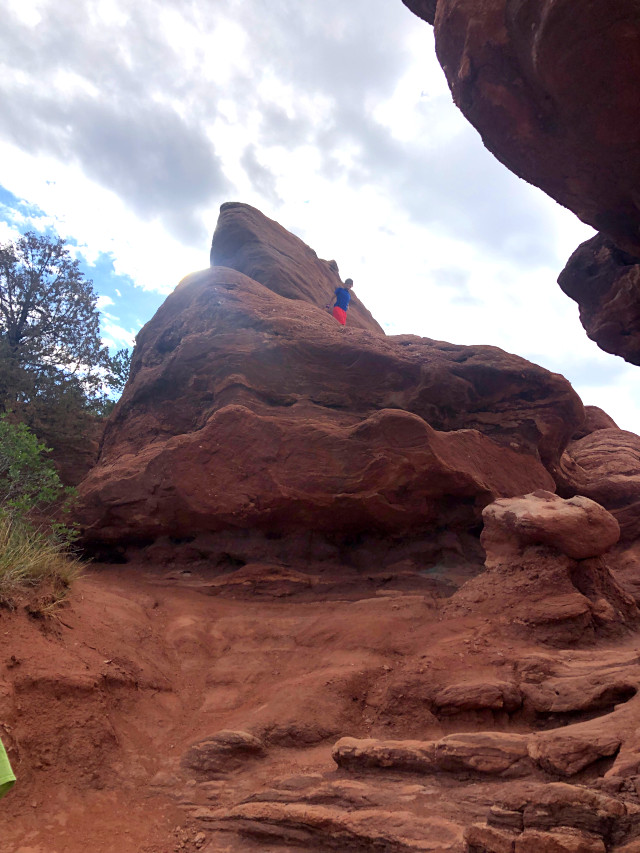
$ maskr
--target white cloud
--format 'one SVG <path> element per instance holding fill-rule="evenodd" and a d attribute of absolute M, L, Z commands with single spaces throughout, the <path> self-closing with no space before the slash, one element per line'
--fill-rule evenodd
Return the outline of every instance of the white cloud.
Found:
<path fill-rule="evenodd" d="M 113 299 L 106 295 L 101 295 L 97 297 L 96 305 L 98 309 L 106 314 L 103 310 L 110 305 L 114 305 L 115 303 Z"/>

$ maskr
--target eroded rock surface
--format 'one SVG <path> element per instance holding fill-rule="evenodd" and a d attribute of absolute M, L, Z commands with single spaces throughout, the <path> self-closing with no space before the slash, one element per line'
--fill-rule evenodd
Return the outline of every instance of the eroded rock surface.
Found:
<path fill-rule="evenodd" d="M 640 142 L 640 100 L 637 96 L 637 82 L 640 70 L 640 10 L 635 0 L 583 3 L 577 16 L 574 0 L 440 0 L 436 3 L 406 0 L 405 5 L 434 26 L 437 55 L 446 75 L 455 103 L 481 135 L 485 146 L 514 173 L 539 187 L 601 233 L 576 250 L 560 280 L 561 288 L 579 303 L 582 322 L 590 337 L 605 351 L 615 353 L 635 364 L 640 363 L 640 329 L 638 269 L 640 254 L 640 211 L 636 202 L 640 185 L 640 161 L 636 155 Z"/>
<path fill-rule="evenodd" d="M 544 545 L 551 546 L 572 559 L 579 560 L 600 556 L 616 544 L 620 535 L 620 528 L 613 516 L 593 500 L 580 496 L 565 500 L 550 492 L 540 490 L 523 497 L 499 500 L 487 507 L 483 513 L 484 527 L 482 535 L 482 543 L 487 553 L 487 564 L 492 565 L 502 562 L 507 562 L 512 555 L 517 558 L 524 547 L 531 545 Z"/>
<path fill-rule="evenodd" d="M 632 541 L 640 537 L 640 436 L 614 427 L 599 429 L 579 439 L 569 443 L 556 472 L 556 479 L 559 491 L 564 495 L 584 495 L 605 507 L 616 519 L 619 524 L 623 541 Z"/>
<path fill-rule="evenodd" d="M 554 486 L 551 475 L 566 444 L 585 419 L 582 404 L 565 379 L 493 347 L 464 347 L 410 336 L 386 337 L 365 329 L 341 328 L 300 289 L 288 297 L 242 274 L 222 266 L 185 278 L 138 336 L 129 383 L 106 429 L 99 462 L 80 488 L 87 541 L 124 542 L 248 528 L 286 534 L 311 530 L 327 535 L 395 534 L 413 537 L 445 527 L 460 532 L 478 527 L 482 508 L 497 498 Z M 232 215 L 232 236 L 245 220 L 245 206 L 234 205 L 222 214 L 223 227 L 214 240 L 216 257 L 228 243 L 227 262 L 250 251 L 228 233 L 228 215 Z M 268 220 L 259 250 L 270 256 L 289 252 L 284 230 Z M 313 282 L 319 261 L 307 246 L 296 257 L 296 276 L 309 269 L 308 281 Z M 256 241 L 252 237 L 250 258 L 255 259 Z M 250 208 L 251 223 L 262 215 Z"/>
<path fill-rule="evenodd" d="M 608 233 L 617 245 L 640 254 L 640 216 L 635 199 L 640 180 L 640 165 L 634 153 L 640 144 L 640 103 L 637 97 L 637 80 L 640 73 L 640 12 L 634 0 L 612 0 L 606 4 L 587 3 L 576 17 L 574 0 L 438 0 L 434 23 L 437 53 L 457 105 L 480 133 L 486 146 L 512 171 L 542 189 L 595 228 Z M 433 18 L 433 4 L 407 3 L 428 21 Z"/>
<path fill-rule="evenodd" d="M 561 289 L 579 305 L 581 321 L 589 337 L 604 351 L 619 355 L 632 364 L 640 365 L 640 258 L 623 251 L 607 236 L 600 234 L 580 245 L 569 260 L 558 280 Z"/>
<path fill-rule="evenodd" d="M 611 514 L 587 498 L 579 497 L 566 501 L 550 493 L 541 491 L 517 498 L 500 500 L 483 510 L 485 526 L 480 538 L 486 552 L 486 572 L 471 580 L 454 595 L 447 606 L 451 612 L 464 613 L 471 607 L 485 609 L 492 618 L 547 642 L 559 645 L 584 642 L 600 633 L 625 631 L 636 624 L 640 614 L 633 597 L 616 580 L 612 571 L 617 562 L 616 554 L 607 552 L 619 538 L 619 526 Z M 496 596 L 497 588 L 510 603 L 509 609 L 503 608 Z"/>
<path fill-rule="evenodd" d="M 222 205 L 216 229 L 213 236 L 210 257 L 212 266 L 233 268 L 280 295 L 291 299 L 304 301 L 322 308 L 333 302 L 335 288 L 342 285 L 336 261 L 319 259 L 315 251 L 293 234 L 255 208 L 243 203 L 228 202 Z M 348 326 L 384 334 L 382 329 L 352 290 L 348 313 Z"/>

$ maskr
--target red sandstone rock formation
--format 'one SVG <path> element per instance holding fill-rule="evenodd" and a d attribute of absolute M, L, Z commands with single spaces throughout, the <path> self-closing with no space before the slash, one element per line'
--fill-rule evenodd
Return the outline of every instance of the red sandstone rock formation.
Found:
<path fill-rule="evenodd" d="M 637 81 L 640 76 L 640 11 L 635 0 L 615 0 L 581 5 L 579 15 L 572 0 L 438 0 L 434 22 L 437 53 L 457 105 L 480 133 L 487 148 L 516 174 L 541 188 L 598 230 L 605 231 L 621 246 L 640 255 L 640 214 L 635 200 L 640 182 L 640 163 L 635 153 L 640 145 L 640 100 L 637 96 Z M 430 22 L 434 4 L 412 2 L 405 4 Z"/>
<path fill-rule="evenodd" d="M 218 222 L 213 236 L 210 256 L 212 266 L 228 267 L 239 271 L 276 293 L 291 299 L 304 301 L 322 308 L 333 301 L 335 288 L 342 284 L 336 262 L 319 259 L 315 251 L 293 234 L 249 205 L 230 202 L 222 205 Z M 360 328 L 384 334 L 383 330 L 352 290 L 348 313 L 348 325 L 353 328 Z"/>
<path fill-rule="evenodd" d="M 452 597 L 449 607 L 450 612 L 462 613 L 471 605 L 476 610 L 486 608 L 492 620 L 498 620 L 513 631 L 535 636 L 546 643 L 565 646 L 602 633 L 616 633 L 636 624 L 639 616 L 637 604 L 611 574 L 618 559 L 608 553 L 618 540 L 620 529 L 612 515 L 593 501 L 583 497 L 565 500 L 549 492 L 538 491 L 525 496 L 499 500 L 484 509 L 481 541 L 486 553 L 486 572 L 470 581 Z M 501 590 L 501 601 L 496 601 L 495 592 Z M 509 609 L 503 608 L 502 601 L 510 601 Z"/>
<path fill-rule="evenodd" d="M 555 476 L 559 490 L 565 496 L 580 494 L 587 496 L 607 508 L 620 524 L 623 540 L 632 541 L 640 536 L 640 437 L 633 433 L 615 428 L 604 428 L 595 431 L 577 440 L 571 441 L 563 455 Z"/>
<path fill-rule="evenodd" d="M 298 290 L 295 299 L 279 295 L 276 267 L 270 261 L 269 288 L 236 271 L 220 266 L 186 278 L 139 334 L 129 384 L 105 432 L 100 461 L 81 487 L 82 513 L 88 540 L 113 542 L 249 528 L 286 534 L 301 530 L 344 535 L 380 533 L 417 536 L 444 526 L 463 531 L 479 525 L 481 509 L 493 499 L 553 486 L 552 472 L 568 440 L 585 419 L 582 404 L 565 379 L 496 348 L 459 346 L 410 336 L 387 338 L 374 331 L 340 326 Z M 245 213 L 237 204 L 222 211 L 223 224 L 233 215 L 231 231 L 216 230 L 216 254 L 231 259 L 252 241 L 251 258 L 274 258 L 288 254 L 289 238 L 281 245 L 279 225 L 256 226 L 259 213 L 249 208 L 251 241 L 238 235 Z M 310 249 L 295 262 L 299 279 L 312 282 L 319 262 Z M 291 267 L 285 262 L 286 282 L 291 282 Z M 225 249 L 224 233 L 233 244 Z"/>
<path fill-rule="evenodd" d="M 579 304 L 581 322 L 590 337 L 604 351 L 619 355 L 632 364 L 640 365 L 640 261 L 617 247 L 609 238 L 600 234 L 579 246 L 570 259 L 558 280 L 561 289 Z"/>
<path fill-rule="evenodd" d="M 434 25 L 437 54 L 458 107 L 480 133 L 487 148 L 514 173 L 542 189 L 602 233 L 578 249 L 561 279 L 561 288 L 581 305 L 581 318 L 590 337 L 606 351 L 616 353 L 635 364 L 640 363 L 640 326 L 637 264 L 640 253 L 640 211 L 637 200 L 640 183 L 640 99 L 636 88 L 640 73 L 640 8 L 635 0 L 582 3 L 578 10 L 573 0 L 436 0 L 403 0 L 412 11 Z"/>
<path fill-rule="evenodd" d="M 575 441 L 601 429 L 618 429 L 617 425 L 614 421 L 608 414 L 598 407 L 594 406 L 585 406 L 585 419 L 583 424 L 573 436 L 571 440 Z"/>

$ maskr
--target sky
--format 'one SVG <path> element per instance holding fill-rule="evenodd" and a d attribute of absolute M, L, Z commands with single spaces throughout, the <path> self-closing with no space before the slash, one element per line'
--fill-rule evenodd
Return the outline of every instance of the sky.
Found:
<path fill-rule="evenodd" d="M 54 231 L 66 238 L 99 296 L 104 340 L 113 350 L 128 345 L 183 276 L 208 265 L 210 243 L 221 203 L 232 200 L 252 204 L 302 238 L 324 258 L 336 258 L 343 277 L 353 277 L 357 294 L 389 334 L 410 333 L 461 344 L 491 344 L 567 376 L 585 403 L 603 407 L 622 428 L 640 432 L 640 371 L 590 342 L 579 322 L 577 305 L 562 293 L 555 282 L 569 255 L 594 232 L 538 190 L 514 176 L 485 150 L 479 136 L 455 107 L 434 53 L 432 28 L 395 0 L 129 0 L 0 0 L 3 25 L 0 31 L 0 242 L 29 230 Z"/>

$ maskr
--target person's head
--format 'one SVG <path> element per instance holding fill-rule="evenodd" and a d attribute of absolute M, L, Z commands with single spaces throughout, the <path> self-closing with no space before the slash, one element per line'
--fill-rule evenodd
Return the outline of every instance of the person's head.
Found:
<path fill-rule="evenodd" d="M 344 283 L 345 288 L 350 290 L 353 286 L 353 281 L 351 278 L 347 278 Z"/>

